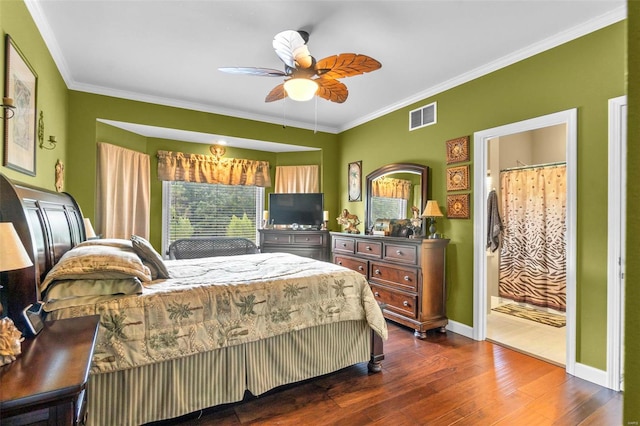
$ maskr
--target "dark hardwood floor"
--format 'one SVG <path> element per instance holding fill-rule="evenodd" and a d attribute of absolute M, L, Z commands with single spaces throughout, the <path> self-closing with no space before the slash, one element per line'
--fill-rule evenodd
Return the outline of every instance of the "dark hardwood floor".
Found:
<path fill-rule="evenodd" d="M 478 342 L 453 333 L 429 332 L 427 340 L 415 340 L 412 331 L 389 322 L 389 338 L 385 345 L 385 358 L 381 374 L 368 374 L 365 362 L 328 375 L 274 390 L 258 398 L 248 395 L 243 402 L 217 407 L 155 425 L 393 425 L 601 425 L 614 426 L 622 424 L 622 398 L 621 394 L 566 374 L 564 369 L 489 342 Z"/>

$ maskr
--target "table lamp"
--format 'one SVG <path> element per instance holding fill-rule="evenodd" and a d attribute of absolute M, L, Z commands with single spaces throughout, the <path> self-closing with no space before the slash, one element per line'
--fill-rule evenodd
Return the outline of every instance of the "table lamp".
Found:
<path fill-rule="evenodd" d="M 2 245 L 2 256 L 0 256 L 0 272 L 15 270 L 25 268 L 33 265 L 13 225 L 11 222 L 0 222 L 0 241 Z M 0 316 L 2 316 L 3 308 L 0 298 Z"/>
<path fill-rule="evenodd" d="M 436 200 L 428 200 L 424 210 L 421 217 L 429 218 L 430 222 L 429 230 L 429 234 L 427 238 L 431 239 L 435 239 L 439 238 L 436 232 L 436 217 L 443 217 L 443 214 L 440 209 Z"/>

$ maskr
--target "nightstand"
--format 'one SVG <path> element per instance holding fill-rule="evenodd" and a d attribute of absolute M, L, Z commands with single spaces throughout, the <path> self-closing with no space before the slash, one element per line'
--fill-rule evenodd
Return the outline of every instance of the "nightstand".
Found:
<path fill-rule="evenodd" d="M 18 424 L 76 425 L 83 423 L 85 414 L 86 387 L 98 329 L 99 315 L 46 322 L 44 328 L 36 337 L 26 339 L 22 344 L 22 353 L 15 361 L 0 368 L 0 420 L 3 426 Z"/>

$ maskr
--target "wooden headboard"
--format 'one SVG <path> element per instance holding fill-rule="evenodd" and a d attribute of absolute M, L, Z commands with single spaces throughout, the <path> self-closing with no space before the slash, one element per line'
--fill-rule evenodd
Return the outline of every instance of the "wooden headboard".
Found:
<path fill-rule="evenodd" d="M 8 316 L 12 318 L 20 330 L 24 330 L 24 324 L 20 315 L 24 307 L 40 299 L 39 285 L 41 281 L 62 255 L 86 238 L 81 209 L 71 195 L 38 188 L 12 181 L 0 173 L 0 222 L 12 222 L 34 265 L 28 268 L 0 273 L 0 283 L 5 287 L 2 291 L 2 302 Z M 0 241 L 0 254 L 2 249 Z"/>

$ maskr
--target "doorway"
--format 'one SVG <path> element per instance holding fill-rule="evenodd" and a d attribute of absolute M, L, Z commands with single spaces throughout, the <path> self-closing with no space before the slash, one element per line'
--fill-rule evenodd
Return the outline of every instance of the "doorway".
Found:
<path fill-rule="evenodd" d="M 566 124 L 559 124 L 551 126 L 488 139 L 486 186 L 488 192 L 489 226 L 497 230 L 487 242 L 487 340 L 564 367 L 566 355 L 566 260 L 565 237 L 566 157 Z"/>
<path fill-rule="evenodd" d="M 563 365 L 569 374 L 574 374 L 575 366 L 575 303 L 576 225 L 576 196 L 577 180 L 576 176 L 577 128 L 577 109 L 573 109 L 474 133 L 474 242 L 474 313 L 474 339 L 484 341 L 487 337 L 487 321 L 489 306 L 488 260 L 486 248 L 488 224 L 487 199 L 492 188 L 487 187 L 486 171 L 490 169 L 489 147 L 492 140 L 554 126 L 564 126 L 566 162 L 566 306 L 565 357 Z"/>

